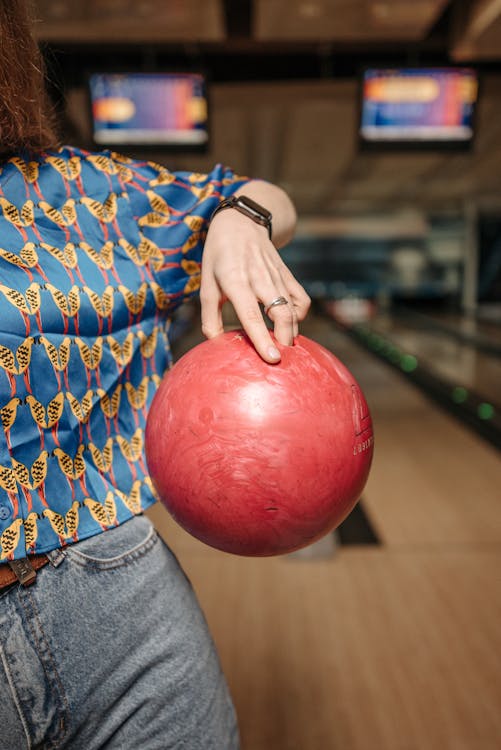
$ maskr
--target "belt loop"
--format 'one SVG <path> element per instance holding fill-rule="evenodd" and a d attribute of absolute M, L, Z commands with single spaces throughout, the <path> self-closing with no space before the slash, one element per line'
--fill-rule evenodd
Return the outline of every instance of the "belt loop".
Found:
<path fill-rule="evenodd" d="M 7 561 L 10 567 L 17 579 L 24 587 L 32 584 L 36 581 L 36 572 L 28 557 L 20 559 L 10 560 Z"/>
<path fill-rule="evenodd" d="M 59 549 L 52 550 L 46 553 L 47 556 L 51 565 L 56 568 L 64 561 L 66 557 L 66 553 L 63 549 L 59 548 Z"/>

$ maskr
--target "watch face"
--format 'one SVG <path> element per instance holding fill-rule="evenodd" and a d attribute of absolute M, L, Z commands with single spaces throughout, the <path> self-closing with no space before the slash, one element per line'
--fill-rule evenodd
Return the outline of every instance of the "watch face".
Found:
<path fill-rule="evenodd" d="M 251 212 L 255 214 L 263 219 L 267 222 L 271 220 L 271 213 L 266 209 L 248 197 L 243 195 L 237 197 L 237 201 Z"/>
<path fill-rule="evenodd" d="M 221 201 L 213 213 L 211 219 L 220 211 L 229 208 L 233 208 L 245 215 L 257 223 L 263 226 L 267 229 L 270 240 L 272 240 L 272 213 L 248 197 L 241 195 L 239 196 L 232 196 Z"/>

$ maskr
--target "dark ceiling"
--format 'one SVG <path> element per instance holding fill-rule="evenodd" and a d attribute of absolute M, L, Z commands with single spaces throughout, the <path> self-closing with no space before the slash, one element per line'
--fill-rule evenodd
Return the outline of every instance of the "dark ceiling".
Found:
<path fill-rule="evenodd" d="M 501 2 L 493 0 L 229 0 L 38 0 L 36 31 L 46 53 L 53 92 L 66 116 L 67 136 L 82 146 L 91 144 L 85 86 L 86 73 L 94 69 L 156 70 L 182 67 L 204 69 L 211 83 L 211 147 L 206 155 L 153 155 L 175 168 L 202 170 L 221 160 L 241 173 L 273 180 L 288 189 L 303 215 L 326 217 L 381 211 L 457 211 L 467 203 L 497 206 L 501 192 Z M 365 64 L 473 64 L 482 72 L 475 144 L 470 153 L 407 153 L 387 155 L 360 153 L 356 138 L 360 69 Z"/>

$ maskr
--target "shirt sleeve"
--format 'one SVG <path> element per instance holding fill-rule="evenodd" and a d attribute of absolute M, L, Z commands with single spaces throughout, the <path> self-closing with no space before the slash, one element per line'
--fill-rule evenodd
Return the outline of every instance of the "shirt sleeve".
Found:
<path fill-rule="evenodd" d="M 184 171 L 172 172 L 165 168 L 149 162 L 131 162 L 122 166 L 133 215 L 139 231 L 139 255 L 149 255 L 156 280 L 168 297 L 169 313 L 199 291 L 202 252 L 210 218 L 218 203 L 224 198 L 233 194 L 250 179 L 234 174 L 230 169 L 218 163 L 208 175 Z"/>

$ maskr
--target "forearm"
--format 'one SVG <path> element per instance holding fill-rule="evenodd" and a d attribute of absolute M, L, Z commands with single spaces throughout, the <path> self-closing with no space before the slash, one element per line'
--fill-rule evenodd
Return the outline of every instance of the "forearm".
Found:
<path fill-rule="evenodd" d="M 284 190 L 274 184 L 259 180 L 252 180 L 237 190 L 236 195 L 245 195 L 254 200 L 272 213 L 272 240 L 276 248 L 281 248 L 289 242 L 294 235 L 296 223 L 296 212 L 293 203 Z"/>

